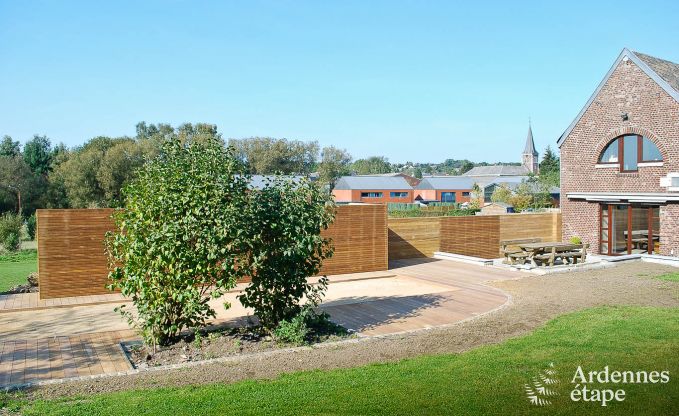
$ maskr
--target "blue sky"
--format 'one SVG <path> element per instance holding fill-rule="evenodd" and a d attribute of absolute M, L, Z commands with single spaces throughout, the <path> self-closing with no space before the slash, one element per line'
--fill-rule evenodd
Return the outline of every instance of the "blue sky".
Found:
<path fill-rule="evenodd" d="M 136 122 L 208 122 L 217 124 L 224 137 L 266 136 L 319 141 L 348 149 L 355 158 L 383 154 L 393 161 L 442 161 L 447 158 L 495 161 L 519 161 L 530 115 L 539 152 L 556 141 L 581 108 L 624 46 L 679 63 L 679 1 L 544 2 L 360 1 L 187 1 L 43 2 L 0 0 L 0 135 L 8 134 L 23 142 L 37 132 L 73 147 L 96 135 L 132 135 Z"/>

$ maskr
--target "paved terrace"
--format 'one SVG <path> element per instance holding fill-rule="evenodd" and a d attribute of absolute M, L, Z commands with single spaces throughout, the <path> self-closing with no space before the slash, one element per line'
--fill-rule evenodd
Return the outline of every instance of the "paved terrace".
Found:
<path fill-rule="evenodd" d="M 394 261 L 389 271 L 385 272 L 330 276 L 330 284 L 322 308 L 331 315 L 332 320 L 364 336 L 383 335 L 427 328 L 459 322 L 502 306 L 509 298 L 499 290 L 483 284 L 488 281 L 516 278 L 523 275 L 517 272 L 450 261 L 426 259 Z M 36 294 L 0 295 L 0 386 L 9 386 L 54 379 L 122 372 L 131 369 L 118 344 L 124 340 L 134 340 L 139 338 L 113 308 L 128 301 L 116 294 L 40 301 Z M 240 293 L 237 289 L 210 303 L 217 312 L 216 324 L 243 324 L 252 311 L 242 307 L 235 297 Z M 232 308 L 224 310 L 222 306 L 225 301 L 231 302 Z"/>

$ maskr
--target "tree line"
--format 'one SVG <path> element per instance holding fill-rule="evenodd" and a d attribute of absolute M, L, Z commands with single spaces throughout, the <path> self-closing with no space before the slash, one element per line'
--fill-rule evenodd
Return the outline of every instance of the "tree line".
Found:
<path fill-rule="evenodd" d="M 318 171 L 321 181 L 332 184 L 336 178 L 351 172 L 352 156 L 345 150 L 331 146 L 320 149 L 318 142 L 267 138 L 223 139 L 215 125 L 202 123 L 181 125 L 177 127 L 166 124 L 149 124 L 141 122 L 136 125 L 136 136 L 111 137 L 99 136 L 90 139 L 81 145 L 70 148 L 62 144 L 54 145 L 48 137 L 37 134 L 23 145 L 9 136 L 4 136 L 0 143 L 0 212 L 16 212 L 29 217 L 37 208 L 83 208 L 116 207 L 121 205 L 121 189 L 134 178 L 138 169 L 147 161 L 157 156 L 163 143 L 175 138 L 186 144 L 214 137 L 224 145 L 233 146 L 237 155 L 246 165 L 250 174 L 275 174 L 306 175 Z"/>
<path fill-rule="evenodd" d="M 136 125 L 136 135 L 117 137 L 99 136 L 91 138 L 82 145 L 70 148 L 62 144 L 54 145 L 45 135 L 36 135 L 23 145 L 7 135 L 0 142 L 0 212 L 15 212 L 27 217 L 39 208 L 83 208 L 118 207 L 121 203 L 121 188 L 135 177 L 137 171 L 145 162 L 157 156 L 163 143 L 176 138 L 184 144 L 216 137 L 223 145 L 233 146 L 236 155 L 246 166 L 250 174 L 318 175 L 318 180 L 332 188 L 339 177 L 351 174 L 363 175 L 402 172 L 420 178 L 425 174 L 462 174 L 475 166 L 488 165 L 467 160 L 448 159 L 440 164 L 419 163 L 392 164 L 386 157 L 375 156 L 354 160 L 347 150 L 332 146 L 320 147 L 318 141 L 308 141 L 255 137 L 240 139 L 223 139 L 215 125 L 203 123 L 192 124 L 188 123 L 175 127 L 168 124 L 149 124 L 141 122 Z M 558 158 L 548 147 L 541 164 L 541 178 L 558 186 Z"/>

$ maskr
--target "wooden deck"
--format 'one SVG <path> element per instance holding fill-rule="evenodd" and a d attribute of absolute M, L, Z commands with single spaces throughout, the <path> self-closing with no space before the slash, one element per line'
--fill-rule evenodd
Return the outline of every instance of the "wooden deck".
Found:
<path fill-rule="evenodd" d="M 322 308 L 330 314 L 332 320 L 365 336 L 382 335 L 452 324 L 498 308 L 509 299 L 501 290 L 484 285 L 488 281 L 521 277 L 521 273 L 492 267 L 471 265 L 447 260 L 413 259 L 392 262 L 388 273 L 366 273 L 331 277 L 331 283 Z M 118 294 L 103 298 L 95 297 L 74 298 L 58 303 L 39 303 L 34 296 L 23 295 L 4 299 L 0 310 L 0 387 L 18 385 L 40 381 L 113 373 L 128 370 L 129 365 L 118 345 L 119 341 L 139 339 L 113 310 L 112 302 L 122 302 Z M 235 305 L 228 313 L 220 311 L 215 323 L 241 322 L 247 311 Z M 235 299 L 237 292 L 225 295 Z"/>
<path fill-rule="evenodd" d="M 376 297 L 359 302 L 339 305 L 325 304 L 324 308 L 335 322 L 366 336 L 388 334 L 422 329 L 451 324 L 467 319 L 500 307 L 509 299 L 501 290 L 483 284 L 488 281 L 518 278 L 521 274 L 500 269 L 444 260 L 420 259 L 392 261 L 390 271 L 402 278 L 414 279 L 424 285 L 433 284 L 446 287 L 448 289 L 434 293 L 405 296 Z"/>

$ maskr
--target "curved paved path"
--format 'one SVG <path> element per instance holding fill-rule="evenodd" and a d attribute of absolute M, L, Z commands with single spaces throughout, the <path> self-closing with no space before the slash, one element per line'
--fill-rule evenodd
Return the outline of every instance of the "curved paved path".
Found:
<path fill-rule="evenodd" d="M 413 259 L 393 262 L 388 272 L 333 276 L 322 308 L 330 314 L 332 320 L 364 336 L 382 335 L 452 324 L 491 311 L 505 304 L 510 299 L 506 293 L 483 283 L 522 277 L 521 273 L 489 266 L 479 266 L 445 260 Z M 82 305 L 64 305 L 53 307 L 6 309 L 0 311 L 0 386 L 14 385 L 44 380 L 118 372 L 128 370 L 130 366 L 117 345 L 122 340 L 136 339 L 135 335 L 117 313 L 113 312 L 115 301 L 107 298 L 105 303 Z M 212 302 L 218 314 L 216 323 L 241 322 L 251 311 L 241 307 L 234 292 Z M 221 306 L 226 299 L 234 306 L 226 312 Z M 121 297 L 118 304 L 125 302 Z"/>

